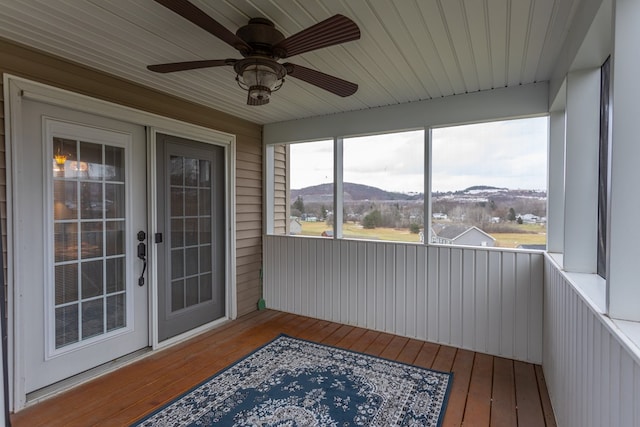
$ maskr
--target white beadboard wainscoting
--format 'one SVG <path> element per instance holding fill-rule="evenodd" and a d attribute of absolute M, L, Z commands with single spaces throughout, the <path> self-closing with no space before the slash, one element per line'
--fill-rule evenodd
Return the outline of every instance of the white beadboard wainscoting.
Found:
<path fill-rule="evenodd" d="M 543 253 L 495 249 L 451 247 L 396 243 L 267 235 L 264 239 L 264 297 L 269 308 L 429 341 L 504 357 L 542 364 L 543 293 L 544 257 Z"/>
<path fill-rule="evenodd" d="M 640 426 L 640 362 L 632 349 L 634 345 L 626 340 L 616 324 L 603 314 L 569 279 L 548 255 L 545 264 L 544 305 L 544 343 L 543 368 L 549 393 L 558 425 L 567 427 Z"/>

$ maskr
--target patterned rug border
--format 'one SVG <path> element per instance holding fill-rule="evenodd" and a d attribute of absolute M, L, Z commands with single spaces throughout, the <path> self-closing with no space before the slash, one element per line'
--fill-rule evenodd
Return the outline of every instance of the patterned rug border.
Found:
<path fill-rule="evenodd" d="M 279 339 L 283 337 L 325 347 L 339 350 L 354 354 L 360 354 L 375 359 L 383 360 L 401 365 L 414 367 L 449 376 L 444 398 L 442 404 L 443 409 L 440 414 L 437 423 L 435 427 L 441 427 L 442 425 L 449 399 L 454 378 L 454 373 L 450 372 L 427 368 L 383 357 L 341 347 L 289 335 L 285 333 L 281 333 L 272 339 L 234 361 L 230 363 L 224 368 L 208 377 L 204 380 L 162 405 L 162 406 L 134 422 L 130 427 L 135 427 L 140 425 L 174 403 L 200 387 L 206 384 L 214 378 L 223 374 L 245 359 L 250 357 L 265 348 L 274 343 Z"/>

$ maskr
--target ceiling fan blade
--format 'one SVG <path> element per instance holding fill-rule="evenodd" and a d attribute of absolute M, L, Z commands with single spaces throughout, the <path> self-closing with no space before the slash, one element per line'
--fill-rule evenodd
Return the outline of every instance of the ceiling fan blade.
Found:
<path fill-rule="evenodd" d="M 217 37 L 236 49 L 244 53 L 248 53 L 252 50 L 248 44 L 204 12 L 186 0 L 155 0 L 155 1 Z"/>
<path fill-rule="evenodd" d="M 265 105 L 269 103 L 270 98 L 257 99 L 248 95 L 247 100 L 247 105 L 252 106 L 256 106 Z"/>
<path fill-rule="evenodd" d="M 223 60 L 204 60 L 181 62 L 150 65 L 146 67 L 151 71 L 159 73 L 166 73 L 196 69 L 228 65 L 232 65 L 237 61 L 234 59 L 225 59 Z"/>
<path fill-rule="evenodd" d="M 358 39 L 360 38 L 360 31 L 356 23 L 347 17 L 338 14 L 324 21 L 318 23 L 289 37 L 277 44 L 274 49 L 282 49 L 287 53 L 281 58 L 285 58 L 318 49 Z"/>
<path fill-rule="evenodd" d="M 354 83 L 314 70 L 302 66 L 289 63 L 286 63 L 282 65 L 285 66 L 287 70 L 287 75 L 294 77 L 321 88 L 342 97 L 346 97 L 354 94 L 358 90 L 358 85 Z"/>

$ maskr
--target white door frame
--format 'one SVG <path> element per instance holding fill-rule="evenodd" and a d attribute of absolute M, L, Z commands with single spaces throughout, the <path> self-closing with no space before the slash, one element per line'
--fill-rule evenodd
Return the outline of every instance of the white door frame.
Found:
<path fill-rule="evenodd" d="M 16 163 L 16 147 L 22 139 L 21 99 L 26 98 L 97 115 L 140 125 L 147 126 L 147 201 L 149 230 L 148 253 L 150 264 L 148 275 L 150 290 L 149 310 L 150 340 L 153 350 L 168 345 L 215 326 L 216 321 L 159 344 L 157 334 L 157 277 L 155 270 L 157 256 L 153 241 L 157 226 L 156 212 L 157 206 L 156 194 L 155 135 L 161 133 L 178 136 L 202 142 L 224 146 L 226 155 L 225 164 L 227 183 L 226 228 L 227 232 L 226 251 L 227 276 L 226 281 L 226 319 L 236 319 L 237 313 L 235 243 L 236 239 L 235 220 L 235 168 L 236 164 L 235 135 L 225 133 L 90 97 L 7 74 L 3 75 L 5 109 L 5 131 L 7 184 L 7 231 L 8 341 L 8 351 L 10 410 L 16 411 L 25 407 L 27 402 L 24 384 L 25 368 L 23 361 L 24 335 L 21 318 L 28 313 L 26 302 L 21 299 L 21 290 L 14 276 L 18 261 L 15 256 L 15 248 L 20 244 L 16 240 L 15 223 L 18 194 L 14 180 Z"/>

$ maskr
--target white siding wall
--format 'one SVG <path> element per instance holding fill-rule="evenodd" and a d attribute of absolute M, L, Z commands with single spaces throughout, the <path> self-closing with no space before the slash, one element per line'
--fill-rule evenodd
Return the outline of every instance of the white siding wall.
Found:
<path fill-rule="evenodd" d="M 612 332 L 613 324 L 591 308 L 552 260 L 547 259 L 545 263 L 544 298 L 544 348 L 543 365 L 547 386 L 559 426 L 593 427 L 606 426 L 640 426 L 640 363 Z"/>
<path fill-rule="evenodd" d="M 306 238 L 283 236 L 264 236 L 264 292 L 267 306 L 274 309 L 430 341 L 466 349 L 540 364 L 542 360 L 542 316 L 544 255 L 539 253 L 471 248 L 428 246 L 410 244 Z"/>

